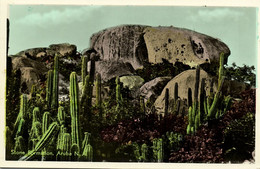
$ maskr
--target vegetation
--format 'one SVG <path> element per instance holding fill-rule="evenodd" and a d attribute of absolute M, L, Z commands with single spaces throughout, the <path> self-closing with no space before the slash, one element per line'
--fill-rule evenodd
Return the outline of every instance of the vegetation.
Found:
<path fill-rule="evenodd" d="M 15 87 L 19 82 L 19 73 L 13 71 L 8 79 L 7 101 L 7 118 L 6 135 L 6 155 L 7 160 L 15 160 L 26 161 L 30 160 L 53 161 L 119 161 L 152 162 L 241 162 L 252 158 L 251 154 L 255 147 L 254 141 L 255 121 L 255 89 L 241 93 L 241 100 L 237 101 L 230 97 L 222 95 L 222 85 L 225 79 L 224 75 L 230 73 L 230 69 L 225 69 L 223 64 L 224 54 L 220 56 L 220 65 L 218 71 L 218 78 L 217 91 L 206 96 L 205 87 L 205 79 L 200 79 L 200 66 L 196 70 L 196 80 L 194 93 L 187 89 L 189 95 L 187 103 L 179 98 L 178 93 L 180 86 L 176 83 L 174 87 L 175 94 L 172 102 L 169 97 L 169 90 L 166 90 L 165 99 L 165 109 L 164 114 L 158 114 L 152 105 L 145 103 L 143 97 L 133 98 L 128 97 L 128 90 L 124 88 L 118 76 L 109 82 L 110 90 L 109 94 L 106 98 L 102 94 L 103 85 L 100 74 L 95 73 L 95 60 L 91 60 L 96 54 L 92 53 L 90 58 L 82 58 L 81 71 L 70 70 L 70 83 L 69 100 L 62 102 L 58 100 L 59 80 L 58 76 L 61 66 L 58 56 L 54 58 L 53 69 L 48 72 L 44 85 L 32 87 L 30 95 L 23 94 Z M 190 68 L 177 62 L 174 66 L 165 61 L 161 64 L 155 65 L 145 65 L 144 69 L 136 71 L 146 82 L 158 76 L 174 76 L 184 70 Z M 79 93 L 79 82 L 83 83 L 82 93 Z M 91 62 L 90 72 L 87 71 L 87 61 Z M 247 82 L 249 78 L 239 79 Z M 81 74 L 81 82 L 77 79 Z M 11 107 L 10 102 L 16 106 Z"/>
<path fill-rule="evenodd" d="M 250 85 L 251 86 L 256 86 L 256 76 L 254 72 L 255 72 L 255 67 L 253 66 L 249 66 L 245 65 L 241 66 L 238 66 L 234 63 L 232 63 L 232 66 L 226 67 L 226 75 L 227 79 L 231 80 L 235 80 L 240 82 L 244 82 Z"/>

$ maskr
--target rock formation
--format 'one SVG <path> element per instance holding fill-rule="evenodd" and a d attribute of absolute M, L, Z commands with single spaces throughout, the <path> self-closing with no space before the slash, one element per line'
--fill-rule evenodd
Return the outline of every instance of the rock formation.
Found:
<path fill-rule="evenodd" d="M 161 63 L 163 59 L 167 59 L 170 63 L 174 63 L 177 61 L 181 62 L 192 67 L 202 64 L 207 63 L 215 64 L 219 65 L 219 57 L 221 52 L 225 53 L 226 59 L 230 55 L 230 51 L 228 47 L 224 43 L 219 40 L 203 34 L 193 31 L 187 29 L 172 27 L 149 27 L 144 30 L 144 37 L 148 53 L 148 58 L 149 62 L 154 63 Z"/>
<path fill-rule="evenodd" d="M 196 79 L 195 78 L 196 74 L 196 70 L 192 69 L 183 72 L 176 76 L 170 81 L 166 85 L 161 93 L 161 94 L 156 100 L 154 104 L 156 110 L 160 113 L 160 112 L 164 112 L 164 107 L 165 93 L 166 89 L 169 89 L 169 101 L 173 100 L 174 98 L 174 89 L 175 83 L 178 83 L 179 88 L 178 89 L 178 95 L 180 99 L 184 100 L 184 99 L 188 100 L 188 89 L 191 88 L 193 94 L 195 90 L 195 83 Z M 211 83 L 214 79 L 208 73 L 203 70 L 201 70 L 200 73 L 200 79 L 206 78 L 205 79 L 205 85 L 206 95 L 209 95 L 210 90 L 211 86 Z M 215 82 L 213 86 L 213 91 L 215 92 L 217 88 Z M 199 92 L 201 86 L 199 84 Z"/>
<path fill-rule="evenodd" d="M 95 49 L 100 55 L 102 60 L 116 61 L 129 62 L 135 70 L 136 69 L 142 67 L 142 63 L 147 60 L 148 56 L 147 55 L 146 45 L 143 38 L 143 33 L 144 29 L 148 26 L 132 25 L 126 25 L 124 26 L 120 26 L 107 29 L 104 30 L 94 34 L 91 38 L 91 42 L 90 47 Z"/>
<path fill-rule="evenodd" d="M 31 59 L 22 57 L 14 57 L 12 60 L 12 65 L 14 70 L 20 69 L 21 73 L 21 84 L 23 84 L 27 90 L 27 92 L 29 92 L 33 84 L 37 84 L 40 80 L 43 76 L 44 77 L 48 70 L 43 63 L 35 61 Z"/>
<path fill-rule="evenodd" d="M 152 63 L 161 63 L 163 58 L 174 64 L 177 61 L 182 62 L 193 67 L 205 63 L 218 64 L 220 52 L 224 52 L 226 57 L 225 63 L 227 62 L 227 58 L 230 54 L 230 50 L 224 43 L 219 40 L 203 34 L 193 31 L 187 29 L 171 27 L 154 27 L 135 25 L 124 25 L 106 29 L 94 34 L 91 38 L 91 48 L 95 49 L 100 55 L 102 60 L 116 61 L 129 62 L 135 70 L 143 66 L 143 62 L 148 61 Z"/>
<path fill-rule="evenodd" d="M 34 60 L 41 61 L 45 61 L 49 59 L 49 57 L 53 57 L 54 59 L 55 54 L 57 54 L 59 53 L 61 57 L 66 58 L 71 57 L 75 57 L 77 54 L 77 48 L 75 45 L 67 43 L 64 43 L 60 44 L 53 44 L 48 47 L 36 48 L 27 49 L 16 54 L 17 56 L 26 57 Z"/>
<path fill-rule="evenodd" d="M 145 102 L 149 100 L 153 102 L 161 93 L 166 84 L 173 78 L 171 77 L 158 77 L 150 81 L 145 83 L 140 89 L 140 95 L 144 97 L 144 100 Z"/>

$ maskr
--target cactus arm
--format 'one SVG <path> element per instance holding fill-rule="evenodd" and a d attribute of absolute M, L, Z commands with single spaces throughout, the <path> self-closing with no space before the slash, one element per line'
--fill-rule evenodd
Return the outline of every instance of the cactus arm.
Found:
<path fill-rule="evenodd" d="M 143 145 L 142 143 L 141 150 L 141 154 L 142 152 L 141 159 L 143 162 L 149 161 L 148 160 L 148 146 L 144 143 Z"/>
<path fill-rule="evenodd" d="M 224 77 L 224 55 L 223 51 L 220 55 L 220 60 L 219 75 L 218 82 L 221 82 L 222 80 L 223 75 Z M 219 83 L 218 85 L 218 89 L 220 92 L 221 88 L 221 83 Z"/>
<path fill-rule="evenodd" d="M 58 113 L 57 117 L 60 124 L 60 125 L 64 125 L 65 121 L 65 114 L 64 107 L 61 106 L 60 105 L 58 109 Z"/>
<path fill-rule="evenodd" d="M 49 69 L 47 77 L 46 92 L 46 99 L 47 105 L 50 110 L 51 107 L 52 93 L 53 88 L 52 90 L 53 82 L 53 72 L 54 71 L 50 70 Z"/>
<path fill-rule="evenodd" d="M 96 85 L 96 106 L 99 108 L 101 108 L 101 75 L 98 73 L 96 77 L 96 83 L 95 81 Z"/>
<path fill-rule="evenodd" d="M 42 134 L 44 134 L 48 129 L 50 122 L 50 113 L 49 112 L 45 112 L 43 116 L 42 129 Z"/>
<path fill-rule="evenodd" d="M 54 59 L 54 63 L 53 78 L 52 99 L 51 106 L 52 108 L 57 110 L 58 106 L 58 91 L 59 75 L 59 64 L 58 55 L 56 55 Z"/>
<path fill-rule="evenodd" d="M 170 89 L 166 88 L 165 95 L 165 115 L 168 115 L 169 105 L 169 90 Z"/>
<path fill-rule="evenodd" d="M 20 101 L 20 108 L 19 113 L 16 120 L 14 125 L 14 129 L 18 129 L 17 128 L 19 124 L 21 119 L 25 119 L 27 111 L 27 97 L 24 93 L 22 96 L 21 94 Z"/>
<path fill-rule="evenodd" d="M 24 156 L 19 159 L 19 161 L 26 161 L 30 160 L 35 156 L 37 152 L 39 152 L 50 143 L 50 141 L 57 133 L 59 129 L 58 123 L 57 122 L 53 122 L 45 133 L 36 145 L 34 150 L 30 151 Z"/>
<path fill-rule="evenodd" d="M 83 85 L 85 85 L 85 78 L 87 75 L 88 57 L 82 56 L 82 66 L 81 73 Z"/>

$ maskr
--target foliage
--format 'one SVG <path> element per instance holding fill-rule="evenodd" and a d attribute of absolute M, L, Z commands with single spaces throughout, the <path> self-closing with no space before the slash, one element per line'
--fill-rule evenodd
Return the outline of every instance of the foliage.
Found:
<path fill-rule="evenodd" d="M 224 131 L 224 143 L 223 148 L 224 146 L 224 151 L 225 159 L 234 162 L 244 161 L 244 160 L 252 158 L 252 151 L 254 151 L 255 147 L 255 115 L 251 113 L 246 113 L 241 119 L 235 120 L 230 124 L 228 125 Z"/>
<path fill-rule="evenodd" d="M 231 107 L 223 117 L 216 121 L 214 121 L 214 128 L 209 128 L 206 124 L 202 126 L 195 135 L 191 136 L 188 135 L 184 136 L 184 140 L 183 145 L 179 150 L 172 153 L 169 161 L 174 162 L 215 162 L 227 162 L 230 160 L 236 160 L 234 162 L 242 162 L 246 159 L 250 159 L 249 154 L 252 153 L 254 145 L 252 144 L 254 129 L 253 130 L 254 125 L 255 101 L 255 90 L 252 89 L 241 93 L 241 101 L 237 101 L 233 103 Z M 241 141 L 239 146 L 237 142 L 233 142 L 231 138 L 229 138 L 233 136 Z M 238 156 L 235 156 L 236 153 L 246 153 L 246 155 L 241 155 L 241 159 L 234 159 Z M 245 145 L 247 142 L 248 149 L 244 149 L 240 146 Z M 230 129 L 231 125 L 234 130 L 234 134 Z M 243 124 L 239 127 L 238 124 Z M 249 138 L 249 141 L 244 139 Z M 252 112 L 248 114 L 246 112 Z M 235 149 L 231 147 L 235 146 Z M 229 142 L 232 141 L 232 144 Z M 237 151 L 230 151 L 235 150 Z M 233 159 L 230 158 L 233 157 Z"/>
<path fill-rule="evenodd" d="M 101 136 L 104 141 L 107 142 L 128 143 L 129 141 L 133 142 L 142 143 L 147 143 L 155 138 L 161 137 L 161 136 L 166 134 L 167 131 L 174 131 L 178 133 L 184 134 L 186 131 L 187 119 L 180 116 L 170 115 L 163 117 L 160 120 L 158 115 L 156 114 L 150 114 L 146 115 L 142 118 L 138 117 L 134 117 L 131 119 L 127 119 L 123 121 L 121 121 L 115 125 L 104 128 L 101 132 Z"/>
<path fill-rule="evenodd" d="M 27 95 L 22 95 L 20 112 L 15 123 L 15 129 L 11 130 L 7 125 L 7 133 L 11 134 L 8 140 L 12 139 L 7 147 L 17 153 L 23 151 L 25 155 L 21 159 L 21 155 L 12 157 L 8 154 L 8 159 L 32 160 L 37 156 L 36 160 L 79 161 L 108 161 L 169 162 L 221 162 L 230 160 L 237 162 L 250 158 L 250 153 L 254 150 L 255 90 L 250 90 L 241 94 L 241 100 L 233 103 L 228 112 L 230 97 L 221 96 L 221 86 L 224 72 L 223 61 L 220 63 L 218 91 L 216 95 L 217 99 L 211 98 L 211 102 L 206 103 L 206 97 L 202 90 L 199 97 L 199 81 L 203 87 L 205 80 L 199 80 L 199 68 L 196 74 L 196 81 L 193 102 L 189 100 L 190 106 L 189 116 L 186 108 L 180 113 L 173 113 L 167 109 L 164 116 L 156 114 L 158 113 L 146 106 L 150 103 L 144 103 L 143 99 L 129 98 L 129 92 L 120 82 L 118 77 L 107 83 L 110 87 L 109 98 L 101 98 L 102 86 L 101 77 L 96 75 L 96 104 L 93 104 L 92 95 L 95 70 L 95 61 L 91 59 L 91 70 L 89 76 L 83 62 L 82 77 L 84 83 L 82 97 L 80 97 L 76 72 L 71 73 L 70 86 L 70 100 L 58 103 L 58 68 L 56 56 L 56 63 L 53 71 L 49 72 L 47 84 L 43 83 L 39 86 L 33 85 L 27 102 Z M 149 65 L 142 70 L 136 70 L 138 74 L 148 81 L 158 76 L 174 76 L 190 67 L 177 62 L 173 65 L 164 60 L 161 64 Z M 174 108 L 179 111 L 178 84 L 175 85 Z M 196 130 L 192 135 L 186 134 L 188 123 Z M 211 119 L 204 120 L 209 111 L 215 109 Z M 166 98 L 166 107 L 172 106 L 169 102 L 169 92 Z M 205 105 L 209 108 L 207 112 L 200 114 Z M 50 159 L 46 158 L 49 151 L 53 153 Z M 54 71 L 56 73 L 55 78 L 51 77 Z M 49 105 L 54 102 L 53 106 Z M 14 113 L 18 114 L 19 110 Z"/>
<path fill-rule="evenodd" d="M 139 69 L 136 71 L 137 75 L 141 76 L 145 81 L 146 82 L 147 82 L 157 77 L 169 76 L 173 76 L 173 77 L 186 70 L 190 69 L 190 66 L 184 64 L 180 62 L 176 62 L 174 65 L 168 61 L 164 59 L 161 61 L 163 61 L 162 63 L 152 64 L 148 62 L 145 62 L 143 68 L 144 69 Z"/>
<path fill-rule="evenodd" d="M 197 131 L 195 135 L 192 136 L 188 135 L 185 136 L 183 145 L 179 150 L 172 153 L 170 158 L 169 159 L 170 162 L 180 162 L 184 163 L 189 162 L 199 162 L 210 163 L 214 162 L 214 163 L 223 161 L 221 143 L 221 132 L 217 130 L 213 129 L 211 130 L 206 126 L 201 126 L 200 130 Z"/>
<path fill-rule="evenodd" d="M 246 83 L 252 85 L 250 86 L 255 86 L 256 84 L 256 80 L 255 67 L 253 66 L 249 66 L 245 65 L 241 66 L 238 66 L 234 63 L 232 63 L 232 66 L 226 67 L 226 75 L 225 75 L 228 80 L 237 80 L 237 81 Z"/>

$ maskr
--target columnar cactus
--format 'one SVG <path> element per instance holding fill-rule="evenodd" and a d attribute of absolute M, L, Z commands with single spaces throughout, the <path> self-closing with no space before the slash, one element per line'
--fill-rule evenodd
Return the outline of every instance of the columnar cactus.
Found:
<path fill-rule="evenodd" d="M 200 121 L 203 122 L 206 115 L 205 112 L 204 108 L 204 104 L 206 96 L 205 85 L 206 87 L 205 80 L 207 79 L 203 78 L 202 77 L 200 90 L 199 103 L 200 117 Z"/>
<path fill-rule="evenodd" d="M 163 139 L 161 138 L 156 139 L 158 138 L 154 139 L 153 140 L 153 157 L 155 162 L 162 162 L 164 157 L 163 144 Z"/>
<path fill-rule="evenodd" d="M 191 88 L 188 88 L 188 107 L 191 107 L 192 105 L 192 92 Z"/>
<path fill-rule="evenodd" d="M 154 162 L 157 162 L 158 155 L 157 148 L 157 143 L 158 139 L 156 138 L 155 137 L 152 141 L 153 147 L 152 145 L 153 157 Z"/>
<path fill-rule="evenodd" d="M 158 162 L 163 162 L 164 155 L 163 148 L 163 139 L 161 138 L 159 138 L 157 142 L 157 158 Z"/>
<path fill-rule="evenodd" d="M 224 53 L 221 53 L 220 56 L 219 76 L 218 81 L 218 86 L 217 91 L 214 96 L 212 103 L 210 103 L 209 97 L 207 100 L 207 106 L 203 106 L 207 109 L 205 110 L 208 115 L 209 116 L 207 116 L 209 120 L 212 119 L 217 118 L 215 117 L 219 118 L 220 114 L 221 113 L 217 114 L 220 110 L 222 106 L 218 106 L 221 104 L 223 104 L 223 99 L 221 99 L 222 96 L 221 91 L 224 81 L 225 77 L 224 76 Z M 227 103 L 231 101 L 231 99 L 226 100 L 229 101 L 224 105 L 229 105 L 229 103 Z M 224 113 L 226 112 L 222 112 L 222 114 Z"/>
<path fill-rule="evenodd" d="M 9 44 L 9 37 L 10 27 L 9 29 L 10 25 L 9 19 L 7 19 L 7 44 L 6 48 L 7 46 L 6 52 L 6 56 L 8 56 Z"/>
<path fill-rule="evenodd" d="M 101 96 L 101 75 L 98 73 L 96 76 L 95 87 L 96 85 L 96 106 L 99 108 L 101 108 L 101 99 L 102 101 Z"/>
<path fill-rule="evenodd" d="M 146 112 L 146 109 L 145 105 L 144 98 L 143 96 L 140 96 L 140 109 L 143 114 L 147 113 Z"/>
<path fill-rule="evenodd" d="M 16 137 L 21 136 L 23 136 L 24 130 L 25 125 L 24 127 L 25 123 L 25 120 L 22 118 L 19 123 L 18 128 L 16 133 Z"/>
<path fill-rule="evenodd" d="M 52 109 L 53 109 L 57 110 L 58 108 L 58 91 L 59 75 L 59 59 L 58 57 L 60 56 L 56 55 L 54 59 L 54 63 L 53 78 L 52 99 L 51 105 Z"/>
<path fill-rule="evenodd" d="M 30 151 L 25 155 L 21 158 L 20 157 L 19 161 L 27 161 L 32 159 L 37 153 L 38 152 L 39 152 L 48 145 L 53 137 L 55 137 L 59 130 L 59 126 L 57 122 L 53 122 L 49 127 L 48 129 L 37 143 L 34 149 L 35 150 Z"/>
<path fill-rule="evenodd" d="M 42 134 L 43 134 L 47 131 L 50 124 L 50 119 L 51 121 L 50 117 L 50 113 L 49 112 L 45 112 L 43 115 L 42 124 Z"/>
<path fill-rule="evenodd" d="M 194 98 L 194 102 L 192 103 L 192 107 L 189 107 L 189 111 L 188 115 L 189 119 L 189 123 L 187 127 L 187 134 L 194 134 L 198 129 L 201 123 L 200 120 L 201 115 L 200 110 L 198 99 L 199 84 L 200 78 L 200 67 L 198 66 L 196 70 L 196 75 L 195 80 L 196 78 L 195 85 Z M 188 92 L 189 94 L 189 91 Z"/>
<path fill-rule="evenodd" d="M 93 159 L 93 147 L 89 144 L 85 146 L 83 151 L 82 154 L 82 158 L 86 160 L 87 161 L 92 161 Z"/>
<path fill-rule="evenodd" d="M 27 95 L 23 94 L 22 94 L 20 98 L 21 98 L 20 101 L 20 108 L 19 113 L 14 125 L 14 129 L 16 130 L 19 124 L 21 119 L 25 119 L 26 118 L 27 110 Z"/>
<path fill-rule="evenodd" d="M 133 153 L 134 155 L 136 160 L 138 161 L 142 160 L 140 159 L 141 157 L 140 152 L 140 148 L 138 144 L 135 142 L 133 144 L 132 142 L 133 148 Z"/>
<path fill-rule="evenodd" d="M 35 107 L 33 110 L 33 114 L 32 125 L 31 130 L 29 134 L 29 149 L 34 149 L 38 141 L 41 139 L 42 127 L 41 123 L 39 121 L 38 116 L 40 113 L 39 107 Z"/>
<path fill-rule="evenodd" d="M 60 125 L 64 125 L 65 123 L 65 114 L 64 107 L 60 106 L 59 105 L 57 117 Z"/>
<path fill-rule="evenodd" d="M 39 107 L 35 107 L 33 110 L 33 116 L 32 123 L 34 123 L 40 120 L 38 120 L 39 113 L 40 115 L 40 111 Z"/>
<path fill-rule="evenodd" d="M 91 133 L 87 132 L 85 132 L 84 135 L 84 139 L 82 143 L 83 150 L 84 150 L 84 146 L 87 146 L 85 145 L 90 144 L 90 139 Z"/>
<path fill-rule="evenodd" d="M 77 145 L 78 148 L 79 146 L 80 141 L 79 126 L 79 103 L 78 88 L 77 77 L 75 72 L 72 72 L 70 76 L 70 104 L 71 122 L 71 132 L 72 144 L 72 149 L 74 144 Z M 76 151 L 75 146 L 74 147 L 74 148 Z M 74 153 L 73 151 L 72 153 Z"/>
<path fill-rule="evenodd" d="M 14 152 L 24 152 L 25 151 L 24 146 L 24 140 L 22 136 L 19 136 L 15 138 L 15 143 Z"/>
<path fill-rule="evenodd" d="M 31 88 L 30 95 L 31 99 L 36 97 L 36 86 L 34 85 L 33 84 Z"/>
<path fill-rule="evenodd" d="M 53 72 L 54 71 L 50 70 L 49 69 L 47 77 L 46 90 L 46 99 L 47 105 L 50 110 L 51 107 L 52 98 L 53 84 Z"/>
<path fill-rule="evenodd" d="M 11 157 L 11 150 L 13 146 L 13 140 L 12 133 L 9 127 L 7 126 L 6 125 L 5 132 L 5 139 L 6 137 L 5 142 L 5 147 L 6 147 L 5 151 L 6 155 L 6 159 L 10 159 Z"/>
<path fill-rule="evenodd" d="M 143 143 L 145 144 L 142 144 L 141 149 L 141 161 L 146 162 L 148 161 L 148 148 L 147 144 Z"/>
<path fill-rule="evenodd" d="M 92 91 L 91 93 L 92 88 L 90 80 L 90 75 L 87 75 L 85 79 L 85 85 L 83 87 L 83 91 L 80 103 L 82 110 L 83 113 L 86 114 L 87 114 L 88 120 L 91 120 L 91 109 L 92 103 L 91 105 L 92 99 Z"/>
<path fill-rule="evenodd" d="M 87 76 L 88 72 L 87 71 L 88 67 L 88 63 L 89 57 L 87 56 L 82 56 L 82 63 L 81 72 L 81 76 L 83 84 L 84 86 L 85 84 L 85 77 Z"/>
<path fill-rule="evenodd" d="M 177 101 L 178 99 L 178 83 L 176 82 L 174 86 L 174 100 Z"/>
<path fill-rule="evenodd" d="M 116 99 L 117 105 L 116 109 L 118 110 L 120 106 L 122 103 L 123 99 L 121 93 L 120 78 L 118 77 L 116 77 Z"/>
<path fill-rule="evenodd" d="M 50 117 L 50 113 L 49 112 L 45 112 L 43 115 L 42 122 L 42 134 L 43 134 L 47 131 L 50 124 L 50 119 L 51 121 Z M 48 149 L 47 148 L 46 146 L 42 151 L 42 161 L 45 161 L 46 159 L 46 154 Z"/>
<path fill-rule="evenodd" d="M 90 144 L 90 136 L 91 134 L 87 132 L 83 133 L 85 134 L 84 141 L 83 139 L 82 145 L 83 149 L 82 150 L 82 160 L 87 161 L 92 161 L 93 159 L 93 148 Z"/>
<path fill-rule="evenodd" d="M 96 54 L 92 52 L 90 55 L 90 61 L 91 59 L 90 64 L 90 81 L 92 85 L 94 82 L 94 80 L 95 76 L 94 78 L 95 74 L 95 58 Z"/>
<path fill-rule="evenodd" d="M 166 88 L 165 95 L 165 115 L 168 115 L 169 105 L 169 90 L 170 89 Z"/>
<path fill-rule="evenodd" d="M 56 148 L 60 156 L 61 151 L 62 141 L 63 135 L 65 131 L 64 127 L 65 129 L 65 126 L 63 125 L 61 125 L 59 131 L 57 141 Z"/>
<path fill-rule="evenodd" d="M 70 156 L 70 151 L 71 141 L 71 137 L 69 133 L 65 133 L 63 134 L 62 143 L 61 150 L 62 160 L 68 160 Z"/>

